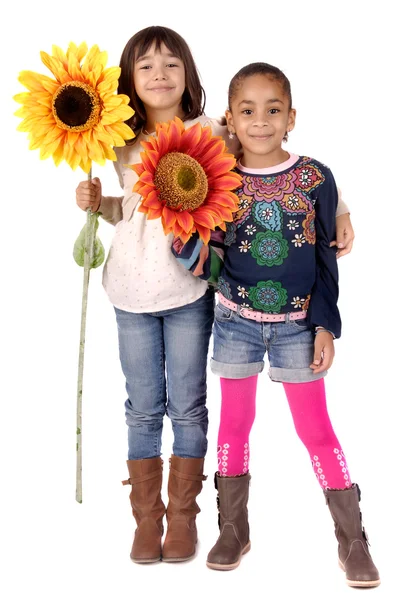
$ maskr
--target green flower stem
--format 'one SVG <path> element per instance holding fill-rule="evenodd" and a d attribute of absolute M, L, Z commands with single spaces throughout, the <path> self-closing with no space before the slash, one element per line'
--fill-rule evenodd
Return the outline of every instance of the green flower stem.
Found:
<path fill-rule="evenodd" d="M 87 210 L 86 233 L 85 239 L 84 270 L 81 317 L 81 322 L 79 352 L 78 377 L 77 394 L 76 435 L 76 501 L 82 504 L 82 397 L 83 381 L 84 359 L 86 320 L 90 269 L 93 255 L 96 218 L 89 208 Z M 92 169 L 88 174 L 88 181 L 92 180 Z"/>

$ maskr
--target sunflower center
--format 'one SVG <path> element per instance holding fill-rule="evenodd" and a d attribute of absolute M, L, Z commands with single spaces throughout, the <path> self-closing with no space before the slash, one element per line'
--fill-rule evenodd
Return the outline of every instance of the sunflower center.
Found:
<path fill-rule="evenodd" d="M 177 183 L 182 189 L 186 191 L 190 191 L 195 188 L 196 184 L 196 177 L 192 169 L 186 166 L 181 168 L 177 174 Z"/>
<path fill-rule="evenodd" d="M 163 156 L 160 160 L 156 169 L 154 179 L 155 185 L 160 193 L 160 199 L 170 208 L 182 211 L 192 211 L 199 207 L 204 201 L 207 195 L 208 189 L 208 180 L 206 174 L 200 164 L 193 158 L 185 154 L 178 152 L 172 152 Z"/>
<path fill-rule="evenodd" d="M 63 129 L 73 131 L 82 131 L 90 129 L 99 122 L 100 118 L 101 104 L 99 96 L 92 87 L 87 84 L 77 81 L 71 81 L 60 86 L 53 97 L 52 104 L 53 114 L 58 126 Z"/>

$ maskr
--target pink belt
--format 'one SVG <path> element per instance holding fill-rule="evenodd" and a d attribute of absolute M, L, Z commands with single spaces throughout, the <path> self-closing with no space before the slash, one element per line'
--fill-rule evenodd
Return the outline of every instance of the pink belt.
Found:
<path fill-rule="evenodd" d="M 259 311 L 251 310 L 237 304 L 228 300 L 219 292 L 218 295 L 219 303 L 228 308 L 238 313 L 244 318 L 253 320 L 259 322 L 285 322 L 288 314 L 288 319 L 291 321 L 307 318 L 307 311 L 302 311 L 279 314 L 270 314 Z"/>

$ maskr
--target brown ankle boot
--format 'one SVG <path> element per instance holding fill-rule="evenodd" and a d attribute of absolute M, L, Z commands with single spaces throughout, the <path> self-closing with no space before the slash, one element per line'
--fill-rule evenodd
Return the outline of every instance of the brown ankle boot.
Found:
<path fill-rule="evenodd" d="M 233 477 L 220 477 L 216 472 L 215 479 L 215 486 L 218 491 L 217 503 L 219 512 L 219 520 L 220 536 L 208 555 L 206 564 L 209 568 L 219 570 L 232 570 L 239 566 L 242 555 L 250 550 L 248 515 L 247 507 L 249 492 L 250 474 Z"/>
<path fill-rule="evenodd" d="M 123 481 L 123 485 L 132 484 L 132 489 L 130 495 L 132 510 L 137 526 L 130 556 L 133 561 L 139 563 L 147 563 L 159 561 L 161 557 L 161 540 L 163 533 L 163 517 L 165 513 L 165 507 L 161 498 L 162 474 L 162 466 L 163 462 L 160 457 L 137 460 L 127 460 L 130 479 Z"/>
<path fill-rule="evenodd" d="M 376 587 L 381 583 L 378 571 L 373 562 L 368 547 L 368 539 L 362 524 L 362 517 L 359 506 L 360 497 L 360 491 L 357 484 L 353 484 L 351 488 L 343 490 L 324 490 L 326 501 L 335 524 L 335 533 L 338 541 L 339 563 L 346 574 L 346 583 L 352 587 Z"/>
<path fill-rule="evenodd" d="M 183 458 L 172 455 L 170 461 L 170 471 L 168 485 L 169 502 L 167 508 L 167 518 L 168 528 L 162 551 L 162 560 L 168 562 L 176 562 L 188 560 L 195 554 L 197 539 L 197 531 L 195 522 L 196 516 L 200 511 L 195 499 L 202 489 L 202 482 L 207 478 L 203 474 L 204 458 Z"/>

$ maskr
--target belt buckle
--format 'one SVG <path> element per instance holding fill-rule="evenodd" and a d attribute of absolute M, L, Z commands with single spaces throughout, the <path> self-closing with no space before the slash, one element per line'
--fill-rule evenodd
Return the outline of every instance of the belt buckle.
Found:
<path fill-rule="evenodd" d="M 241 318 L 246 318 L 243 313 L 246 309 L 244 306 L 239 305 L 239 309 L 238 312 L 239 316 L 243 317 Z"/>

